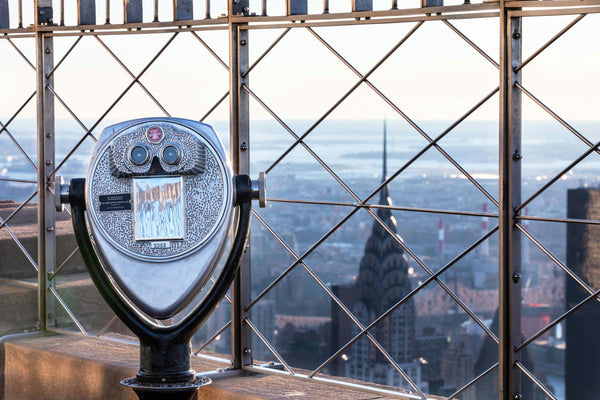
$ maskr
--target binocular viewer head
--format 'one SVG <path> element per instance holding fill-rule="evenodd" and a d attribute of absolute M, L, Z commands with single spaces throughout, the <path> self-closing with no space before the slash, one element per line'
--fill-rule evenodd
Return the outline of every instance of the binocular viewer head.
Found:
<path fill-rule="evenodd" d="M 140 310 L 152 318 L 167 319 L 178 313 L 209 279 L 223 251 L 232 228 L 235 189 L 229 162 L 218 137 L 210 126 L 194 121 L 169 118 L 153 118 L 129 121 L 108 127 L 102 133 L 94 151 L 86 179 L 85 194 L 86 206 L 93 244 L 103 266 L 122 292 Z"/>

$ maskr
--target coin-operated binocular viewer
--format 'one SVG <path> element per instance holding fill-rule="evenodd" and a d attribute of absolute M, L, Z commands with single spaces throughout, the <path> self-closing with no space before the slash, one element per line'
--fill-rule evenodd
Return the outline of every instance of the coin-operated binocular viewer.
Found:
<path fill-rule="evenodd" d="M 108 127 L 102 133 L 96 145 L 86 179 L 72 179 L 68 186 L 57 183 L 57 209 L 62 208 L 62 203 L 70 203 L 75 234 L 82 255 L 94 283 L 105 300 L 120 319 L 140 338 L 140 369 L 136 377 L 123 380 L 122 384 L 133 388 L 140 399 L 192 399 L 199 386 L 210 383 L 210 379 L 199 376 L 190 368 L 191 337 L 224 297 L 236 274 L 249 234 L 251 201 L 258 198 L 262 207 L 265 201 L 264 174 L 255 182 L 246 175 L 233 175 L 221 142 L 210 126 L 193 121 L 169 118 L 155 118 L 129 121 Z M 227 247 L 230 251 L 221 269 L 217 267 Z M 220 271 L 211 286 L 206 284 L 216 271 Z M 160 322 L 169 319 L 172 323 L 166 325 Z"/>

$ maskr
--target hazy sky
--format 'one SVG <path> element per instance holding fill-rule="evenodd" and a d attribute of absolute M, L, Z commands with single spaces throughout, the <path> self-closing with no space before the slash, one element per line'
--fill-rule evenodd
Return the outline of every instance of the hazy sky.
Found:
<path fill-rule="evenodd" d="M 441 21 L 427 22 L 370 77 L 370 81 L 414 120 L 455 120 L 498 85 L 498 70 L 470 47 Z M 270 107 L 284 119 L 317 119 L 360 79 L 345 66 L 306 29 L 293 29 L 250 75 L 250 88 Z M 596 119 L 600 105 L 600 41 L 596 40 L 600 30 L 599 15 L 589 15 L 523 70 L 523 84 L 555 111 L 568 120 Z M 187 32 L 179 35 L 140 80 L 172 115 L 199 119 L 228 89 L 228 73 L 194 36 Z M 55 74 L 55 88 L 64 101 L 88 124 L 93 123 L 132 80 L 94 37 L 85 37 Z M 363 75 L 416 24 L 405 23 L 392 25 L 326 28 L 314 29 Z M 35 74 L 5 40 L 0 40 L 0 92 L 8 94 L 0 99 L 0 121 L 5 121 L 35 89 Z M 165 34 L 150 35 L 106 36 L 100 37 L 123 61 L 134 74 L 138 74 L 170 36 Z M 396 112 L 364 83 L 330 115 L 333 119 L 364 119 L 397 118 Z M 576 17 L 525 18 L 523 27 L 524 59 Z M 494 19 L 451 21 L 494 59 L 498 60 L 498 21 Z M 116 120 L 162 113 L 137 84 L 111 112 L 107 118 Z M 251 30 L 249 44 L 253 61 L 283 30 Z M 228 40 L 226 31 L 198 32 L 201 37 L 224 61 L 228 63 Z M 473 119 L 496 119 L 498 114 L 497 94 L 474 115 Z M 548 114 L 524 97 L 524 119 L 545 119 Z M 55 38 L 55 57 L 59 60 L 76 39 L 71 37 Z M 15 43 L 34 63 L 34 44 L 32 39 L 15 39 Z M 75 1 L 65 1 L 67 24 L 73 24 Z M 212 114 L 212 119 L 228 119 L 227 101 Z M 253 101 L 252 116 L 264 120 L 270 117 Z M 282 12 L 283 1 L 271 1 L 269 11 L 272 15 Z M 112 6 L 113 20 L 118 22 L 123 7 L 116 2 Z M 30 118 L 35 117 L 35 103 L 31 102 L 21 115 Z M 145 19 L 152 19 L 152 1 L 144 0 Z M 161 16 L 170 17 L 170 2 L 161 2 Z M 71 118 L 62 106 L 56 104 L 58 118 Z M 342 5 L 349 2 L 333 1 L 331 11 L 343 11 Z M 31 6 L 25 3 L 25 25 L 31 21 Z M 310 0 L 310 11 L 317 11 L 323 2 Z M 12 17 L 16 13 L 17 0 L 9 0 Z M 389 7 L 389 1 L 375 1 L 375 8 Z M 227 3 L 214 1 L 213 17 L 222 12 L 215 6 Z M 97 11 L 99 21 L 105 17 L 102 2 Z M 205 15 L 201 4 L 195 11 L 196 16 Z M 259 1 L 251 1 L 252 6 L 258 11 Z"/>

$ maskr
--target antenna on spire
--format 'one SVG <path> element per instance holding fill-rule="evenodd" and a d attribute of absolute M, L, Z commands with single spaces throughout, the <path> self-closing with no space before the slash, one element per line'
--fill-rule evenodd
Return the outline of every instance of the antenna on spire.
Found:
<path fill-rule="evenodd" d="M 387 177 L 387 121 L 388 120 L 384 119 L 383 132 L 383 166 L 382 183 Z"/>

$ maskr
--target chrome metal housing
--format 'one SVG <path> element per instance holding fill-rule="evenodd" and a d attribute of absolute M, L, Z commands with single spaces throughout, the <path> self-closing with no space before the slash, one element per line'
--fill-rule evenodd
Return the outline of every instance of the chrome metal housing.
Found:
<path fill-rule="evenodd" d="M 170 118 L 149 118 L 129 121 L 108 127 L 103 131 L 94 150 L 86 181 L 86 206 L 94 245 L 105 270 L 113 279 L 118 291 L 147 316 L 160 319 L 170 318 L 186 306 L 205 284 L 212 273 L 225 247 L 232 224 L 234 190 L 230 165 L 220 140 L 210 126 L 194 121 Z M 152 168 L 142 171 L 136 171 L 137 166 L 126 164 L 115 166 L 114 160 L 124 160 L 118 155 L 123 152 L 127 159 L 132 148 L 139 144 L 147 147 Z M 180 151 L 180 158 L 170 171 L 161 170 L 154 159 L 162 154 L 166 143 L 176 145 Z M 148 127 L 160 127 L 164 133 L 164 139 L 154 143 L 146 139 Z M 115 167 L 125 170 L 116 173 Z"/>

